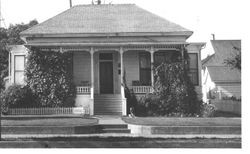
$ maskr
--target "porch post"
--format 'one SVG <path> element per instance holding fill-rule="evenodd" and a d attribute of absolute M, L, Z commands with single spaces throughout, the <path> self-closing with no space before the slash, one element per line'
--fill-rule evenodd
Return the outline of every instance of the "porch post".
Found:
<path fill-rule="evenodd" d="M 153 88 L 154 84 L 154 74 L 153 69 L 154 65 L 153 67 L 154 61 L 154 53 L 155 51 L 153 47 L 152 46 L 150 50 L 151 58 L 151 85 Z"/>
<path fill-rule="evenodd" d="M 124 75 L 124 71 L 123 68 L 124 70 L 123 66 L 124 68 L 123 63 L 123 53 L 124 51 L 122 47 L 120 49 L 120 56 L 121 70 L 121 92 L 122 98 L 125 98 L 124 89 L 123 85 L 124 87 L 123 79 Z"/>
<path fill-rule="evenodd" d="M 95 98 L 94 97 L 94 56 L 93 58 L 94 50 L 92 46 L 90 51 L 91 59 L 91 99 Z"/>
<path fill-rule="evenodd" d="M 122 115 L 127 115 L 127 104 L 125 96 L 124 85 L 123 81 L 124 73 L 123 59 L 123 55 L 124 51 L 122 47 L 120 49 L 120 56 L 121 70 L 121 90 L 122 104 Z"/>
<path fill-rule="evenodd" d="M 181 45 L 181 50 L 182 62 L 184 68 L 185 66 L 184 53 L 184 45 Z"/>
<path fill-rule="evenodd" d="M 91 100 L 90 105 L 90 115 L 94 115 L 94 59 L 93 54 L 94 56 L 94 50 L 92 46 L 90 50 L 91 60 L 91 82 L 90 93 L 91 97 L 90 95 L 90 102 Z"/>

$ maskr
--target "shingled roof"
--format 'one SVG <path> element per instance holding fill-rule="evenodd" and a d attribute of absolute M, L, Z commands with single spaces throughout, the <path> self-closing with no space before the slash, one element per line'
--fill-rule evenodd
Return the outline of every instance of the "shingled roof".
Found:
<path fill-rule="evenodd" d="M 212 81 L 217 82 L 241 82 L 241 72 L 239 70 L 228 68 L 230 67 L 224 66 L 208 66 L 207 68 L 210 75 Z"/>
<path fill-rule="evenodd" d="M 193 33 L 191 31 L 165 19 L 149 12 L 133 4 L 107 4 L 105 5 L 79 5 L 75 6 L 48 20 L 29 29 L 22 32 L 21 35 L 47 34 L 68 34 L 101 33 L 124 33 L 128 32 L 130 33 L 153 32 L 175 32 L 188 33 L 185 35 L 190 35 Z"/>

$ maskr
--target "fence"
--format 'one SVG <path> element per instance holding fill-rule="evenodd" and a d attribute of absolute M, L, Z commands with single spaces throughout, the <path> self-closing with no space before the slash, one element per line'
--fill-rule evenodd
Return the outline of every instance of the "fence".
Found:
<path fill-rule="evenodd" d="M 47 108 L 10 108 L 8 111 L 8 115 L 54 115 L 65 114 L 63 115 L 72 114 L 89 114 L 89 108 L 87 107 L 71 107 L 53 108 L 49 108 L 45 107 Z"/>

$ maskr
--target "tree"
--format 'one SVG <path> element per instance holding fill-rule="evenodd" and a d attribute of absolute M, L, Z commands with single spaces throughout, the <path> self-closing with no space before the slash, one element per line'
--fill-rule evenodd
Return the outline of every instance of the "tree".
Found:
<path fill-rule="evenodd" d="M 235 47 L 233 47 L 233 48 L 235 52 L 233 53 L 235 54 L 230 57 L 226 59 L 225 60 L 224 62 L 225 64 L 233 69 L 237 69 L 241 71 L 241 48 Z"/>
<path fill-rule="evenodd" d="M 9 52 L 8 49 L 8 45 L 17 45 L 24 44 L 24 42 L 20 37 L 19 33 L 37 24 L 38 24 L 37 20 L 33 20 L 26 24 L 23 23 L 14 25 L 11 24 L 8 29 L 2 28 L 0 28 L 0 93 L 4 88 L 4 83 L 3 79 L 8 76 L 8 56 Z"/>

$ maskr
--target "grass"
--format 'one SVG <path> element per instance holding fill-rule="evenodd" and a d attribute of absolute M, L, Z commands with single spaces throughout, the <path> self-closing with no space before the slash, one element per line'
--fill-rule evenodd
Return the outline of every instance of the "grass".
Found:
<path fill-rule="evenodd" d="M 5 120 L 7 119 L 1 120 L 2 127 L 3 126 L 72 126 L 70 125 L 78 126 L 82 126 L 96 124 L 98 123 L 98 120 L 93 118 L 45 118 L 22 118 L 18 119 L 13 119 Z"/>
<path fill-rule="evenodd" d="M 122 120 L 126 122 L 126 123 L 139 125 L 158 126 L 241 126 L 241 118 L 177 118 L 159 117 L 134 117 L 136 118 L 123 117 Z"/>

